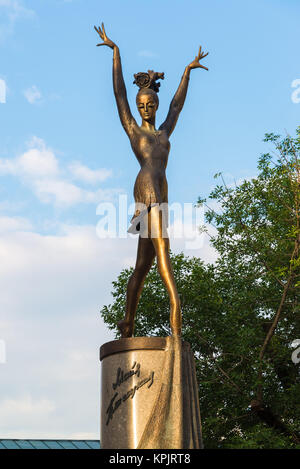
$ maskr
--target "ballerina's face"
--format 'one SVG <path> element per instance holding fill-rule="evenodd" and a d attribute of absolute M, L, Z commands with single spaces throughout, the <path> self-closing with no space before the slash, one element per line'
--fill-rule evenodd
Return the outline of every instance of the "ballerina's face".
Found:
<path fill-rule="evenodd" d="M 141 117 L 144 121 L 151 122 L 156 119 L 155 118 L 156 113 L 158 105 L 157 104 L 151 94 L 142 94 L 138 96 L 137 101 L 137 107 Z"/>

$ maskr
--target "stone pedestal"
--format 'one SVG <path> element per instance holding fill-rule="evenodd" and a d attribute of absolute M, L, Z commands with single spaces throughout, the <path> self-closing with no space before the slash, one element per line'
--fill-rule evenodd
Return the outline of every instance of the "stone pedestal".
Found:
<path fill-rule="evenodd" d="M 108 449 L 191 449 L 202 448 L 200 411 L 194 361 L 189 344 L 173 337 L 160 338 L 156 337 L 139 337 L 118 340 L 104 344 L 100 350 L 100 359 L 102 363 L 101 420 L 101 448 Z"/>

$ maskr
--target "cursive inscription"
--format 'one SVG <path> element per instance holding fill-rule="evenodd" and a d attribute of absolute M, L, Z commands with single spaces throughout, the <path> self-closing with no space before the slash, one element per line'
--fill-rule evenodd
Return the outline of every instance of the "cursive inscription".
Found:
<path fill-rule="evenodd" d="M 107 426 L 112 419 L 115 412 L 120 406 L 123 402 L 126 402 L 129 398 L 133 399 L 137 391 L 141 388 L 148 383 L 147 389 L 148 388 L 149 389 L 152 385 L 154 381 L 154 371 L 150 372 L 150 376 L 145 378 L 141 380 L 126 393 L 123 396 L 119 397 L 119 393 L 117 391 L 114 395 L 111 400 L 106 412 L 107 416 L 107 420 L 106 424 Z"/>
<path fill-rule="evenodd" d="M 117 373 L 116 382 L 112 384 L 113 389 L 116 390 L 119 385 L 120 387 L 122 383 L 126 381 L 133 376 L 136 375 L 139 377 L 140 377 L 140 364 L 135 362 L 134 363 L 130 371 L 125 373 L 124 372 L 121 368 L 118 368 Z"/>

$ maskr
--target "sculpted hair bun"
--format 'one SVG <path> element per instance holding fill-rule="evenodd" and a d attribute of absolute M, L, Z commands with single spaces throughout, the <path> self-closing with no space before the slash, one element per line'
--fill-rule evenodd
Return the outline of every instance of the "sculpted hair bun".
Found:
<path fill-rule="evenodd" d="M 155 82 L 159 79 L 164 79 L 164 73 L 155 72 L 152 70 L 148 70 L 148 73 L 145 73 L 141 72 L 133 75 L 135 79 L 133 83 L 137 85 L 141 91 L 141 89 L 143 89 L 147 88 L 151 89 L 157 93 L 159 92 L 160 83 Z"/>

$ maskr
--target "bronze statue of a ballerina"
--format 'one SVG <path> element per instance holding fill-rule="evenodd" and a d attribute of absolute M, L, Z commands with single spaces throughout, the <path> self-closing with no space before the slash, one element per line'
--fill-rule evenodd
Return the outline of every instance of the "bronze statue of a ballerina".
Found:
<path fill-rule="evenodd" d="M 161 214 L 160 206 L 168 203 L 168 188 L 165 170 L 167 165 L 170 148 L 169 138 L 175 127 L 180 113 L 184 104 L 188 87 L 190 71 L 196 68 L 205 68 L 199 61 L 208 55 L 203 53 L 200 46 L 198 56 L 186 67 L 178 88 L 172 100 L 167 117 L 157 131 L 154 123 L 159 103 L 157 93 L 159 85 L 155 80 L 163 78 L 163 74 L 150 71 L 146 74 L 135 74 L 135 83 L 141 87 L 136 98 L 136 104 L 142 120 L 142 125 L 138 126 L 130 110 L 122 70 L 120 55 L 118 46 L 107 37 L 103 22 L 101 27 L 95 29 L 103 41 L 99 46 L 105 45 L 113 49 L 113 87 L 120 119 L 125 131 L 129 138 L 133 150 L 141 167 L 134 186 L 134 196 L 136 204 L 136 209 L 133 219 L 139 220 L 146 218 L 147 233 L 140 233 L 138 247 L 136 265 L 127 287 L 126 313 L 124 319 L 117 324 L 122 337 L 132 337 L 134 328 L 134 320 L 139 300 L 146 276 L 150 269 L 156 256 L 159 273 L 168 292 L 170 300 L 170 325 L 173 336 L 181 336 L 181 307 L 169 254 L 169 238 L 163 226 L 163 218 Z M 146 211 L 140 208 L 146 206 Z"/>

